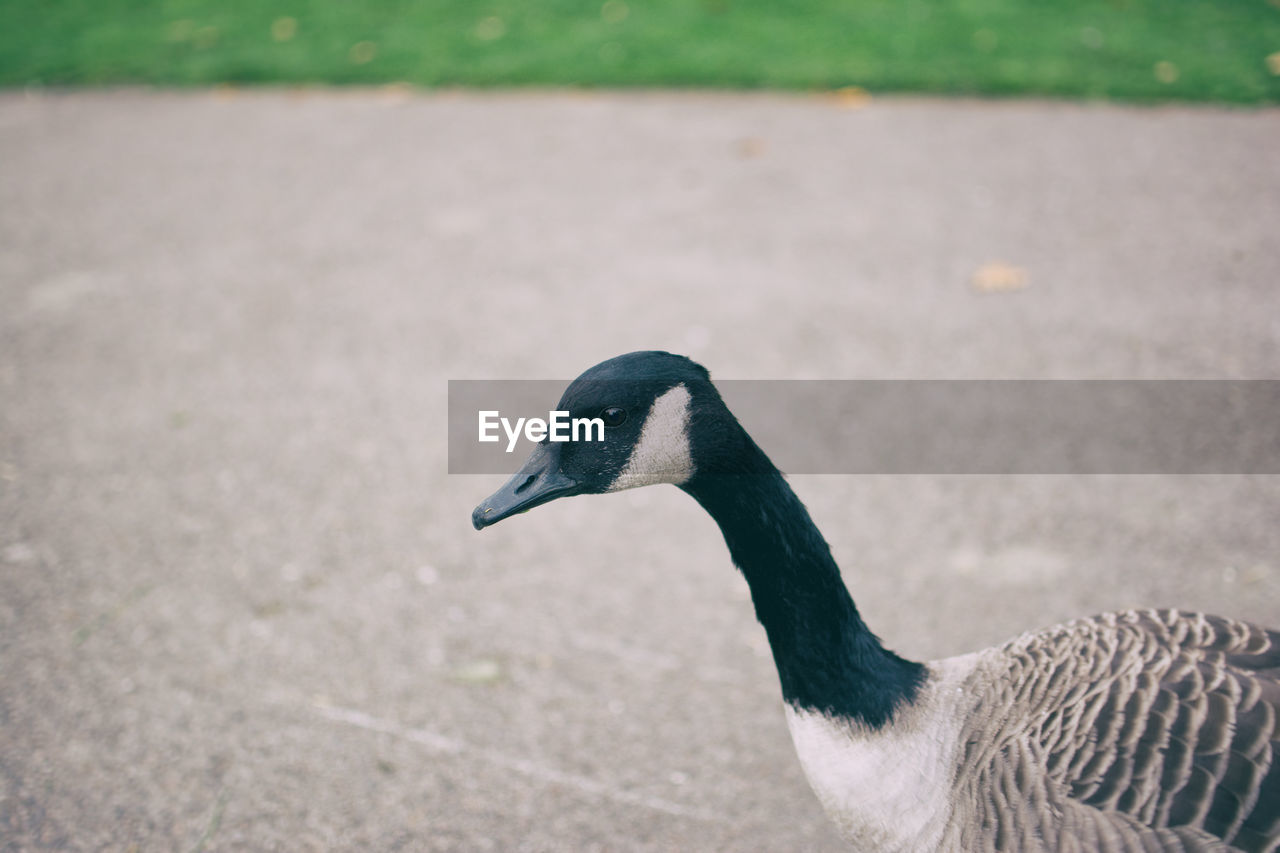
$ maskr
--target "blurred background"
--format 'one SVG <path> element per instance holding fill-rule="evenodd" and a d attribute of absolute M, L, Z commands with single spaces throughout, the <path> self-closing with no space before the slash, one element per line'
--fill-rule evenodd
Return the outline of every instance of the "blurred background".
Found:
<path fill-rule="evenodd" d="M 1280 111 L 1280 9 L 1272 2 L 924 2 L 246 3 L 5 0 L 0 6 L 0 614 L 0 850 L 842 850 L 795 763 L 765 637 L 715 526 L 678 489 L 660 488 L 557 502 L 477 534 L 468 515 L 503 477 L 447 475 L 447 380 L 570 379 L 599 360 L 644 347 L 685 352 L 725 379 L 1280 379 Z M 867 621 L 892 649 L 922 659 L 967 652 L 1060 620 L 1126 606 L 1179 606 L 1275 624 L 1280 620 L 1280 484 L 1275 476 L 920 476 L 794 476 Z"/>
<path fill-rule="evenodd" d="M 1269 103 L 1280 99 L 1280 10 L 1274 0 L 1085 0 L 1061 5 L 1025 0 L 822 0 L 649 0 L 645 2 L 561 0 L 415 3 L 402 0 L 252 2 L 98 0 L 8 0 L 0 8 L 0 82 L 12 86 L 87 84 L 404 84 L 416 86 L 473 86 L 698 87 L 809 90 L 936 93 Z"/>

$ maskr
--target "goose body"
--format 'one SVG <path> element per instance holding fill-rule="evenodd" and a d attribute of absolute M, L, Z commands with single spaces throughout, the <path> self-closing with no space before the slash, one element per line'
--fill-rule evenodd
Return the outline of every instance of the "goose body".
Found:
<path fill-rule="evenodd" d="M 988 651 L 931 662 L 923 691 L 884 731 L 868 730 L 841 719 L 788 707 L 788 722 L 802 766 L 824 808 L 857 849 L 884 851 L 1271 851 L 1280 845 L 1280 780 L 1273 765 L 1277 748 L 1276 708 L 1280 637 L 1246 623 L 1180 611 L 1128 611 L 1079 620 L 1025 635 Z"/>
<path fill-rule="evenodd" d="M 885 649 L 862 621 L 823 538 L 787 482 L 725 407 L 704 368 L 680 356 L 643 351 L 612 359 L 588 370 L 567 389 L 557 408 L 577 417 L 601 417 L 607 425 L 604 442 L 539 443 L 521 471 L 472 513 L 477 529 L 559 497 L 670 482 L 688 493 L 716 520 L 747 583 L 777 666 L 791 736 L 804 771 L 822 806 L 856 850 L 912 853 L 1002 851 L 1242 851 L 1268 853 L 1280 847 L 1280 633 L 1235 620 L 1178 611 L 1128 611 L 1082 619 L 1027 634 L 985 651 L 924 663 L 910 662 Z"/>

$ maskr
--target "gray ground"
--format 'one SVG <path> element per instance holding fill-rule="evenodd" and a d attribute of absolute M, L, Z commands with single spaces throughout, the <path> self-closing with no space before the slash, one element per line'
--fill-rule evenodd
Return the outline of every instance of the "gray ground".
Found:
<path fill-rule="evenodd" d="M 798 850 L 838 848 L 792 757 L 765 641 L 714 525 L 674 488 L 560 502 L 475 534 L 468 513 L 502 478 L 445 474 L 446 378 L 566 378 L 617 352 L 657 346 L 694 355 L 721 377 L 1280 377 L 1280 112 L 886 100 L 856 110 L 820 97 L 533 94 L 408 96 L 395 92 L 0 95 L 0 849 Z M 1179 605 L 1280 624 L 1280 477 L 797 477 L 794 483 L 830 539 L 864 615 L 890 646 L 917 657 L 960 653 L 1074 615 L 1134 605 Z M 992 261 L 1026 269 L 1025 288 L 984 293 L 970 279 Z"/>

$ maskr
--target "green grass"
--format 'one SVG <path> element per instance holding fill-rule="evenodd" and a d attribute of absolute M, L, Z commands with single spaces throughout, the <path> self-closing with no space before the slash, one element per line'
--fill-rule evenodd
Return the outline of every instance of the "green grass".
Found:
<path fill-rule="evenodd" d="M 859 86 L 872 91 L 1272 103 L 1280 98 L 1280 0 L 580 0 L 434 0 L 0 0 L 0 86 L 128 84 L 375 84 L 401 81 L 426 86 L 568 85 L 613 87 L 678 86 L 812 90 Z"/>

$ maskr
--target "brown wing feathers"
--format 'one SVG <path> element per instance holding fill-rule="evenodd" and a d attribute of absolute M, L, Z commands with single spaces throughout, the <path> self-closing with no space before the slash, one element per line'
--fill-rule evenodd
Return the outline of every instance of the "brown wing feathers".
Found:
<path fill-rule="evenodd" d="M 1038 736 L 1050 752 L 1046 766 L 1064 787 L 1069 799 L 1102 811 L 1123 814 L 1148 827 L 1197 829 L 1242 851 L 1273 851 L 1280 847 L 1280 731 L 1276 730 L 1280 700 L 1280 635 L 1245 623 L 1173 611 L 1121 613 L 1070 624 L 1067 632 L 1043 637 L 1047 648 L 1019 650 L 1038 658 L 1047 651 L 1053 662 L 1047 685 L 1068 677 L 1080 678 L 1077 694 L 1068 693 L 1045 717 Z M 1143 840 L 1149 842 L 1174 836 L 1160 832 Z M 1042 694 L 1046 699 L 1063 691 L 1049 688 Z M 1090 658 L 1095 673 L 1080 672 Z"/>

